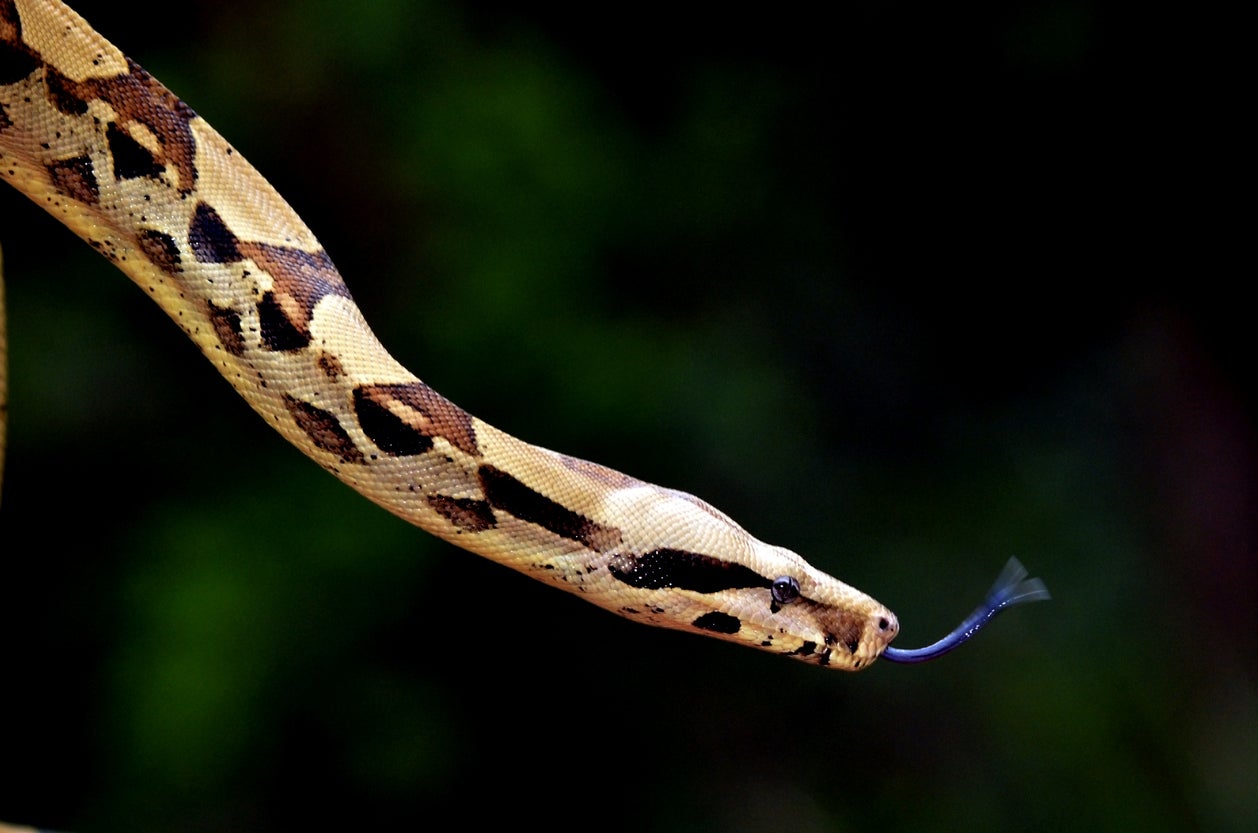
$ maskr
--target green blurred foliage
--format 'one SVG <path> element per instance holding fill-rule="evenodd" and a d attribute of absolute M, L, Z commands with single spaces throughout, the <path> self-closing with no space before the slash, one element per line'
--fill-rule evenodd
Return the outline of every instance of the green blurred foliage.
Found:
<path fill-rule="evenodd" d="M 1126 153 L 1158 88 L 1159 68 L 1101 5 L 1063 0 L 981 10 L 868 5 L 819 11 L 651 4 L 620 8 L 426 2 L 142 3 L 79 2 L 80 11 L 214 124 L 289 198 L 332 254 L 380 337 L 404 363 L 472 412 L 519 436 L 705 496 L 755 532 L 880 598 L 899 613 L 906 647 L 932 641 L 969 611 L 1010 553 L 1048 581 L 1054 602 L 1012 612 L 972 645 L 936 664 L 841 675 L 720 644 L 634 625 L 428 538 L 356 497 L 270 434 L 168 323 L 102 261 L 18 195 L 1 192 L 13 360 L 10 453 L 0 531 L 3 573 L 0 815 L 81 832 L 416 827 L 453 812 L 459 824 L 663 831 L 1055 829 L 1252 830 L 1258 821 L 1258 700 L 1255 685 L 1255 435 L 1243 329 L 1207 270 L 1186 275 L 1173 240 L 1142 224 L 1156 186 Z"/>

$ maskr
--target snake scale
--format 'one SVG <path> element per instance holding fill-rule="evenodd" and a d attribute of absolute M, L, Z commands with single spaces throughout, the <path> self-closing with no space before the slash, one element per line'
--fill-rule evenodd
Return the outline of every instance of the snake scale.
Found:
<path fill-rule="evenodd" d="M 1048 595 L 1013 561 L 986 601 L 961 627 L 932 647 L 908 652 L 887 647 L 900 629 L 895 615 L 875 599 L 816 569 L 790 550 L 760 542 L 721 512 L 692 495 L 646 483 L 611 469 L 522 442 L 478 419 L 443 397 L 393 359 L 372 333 L 331 260 L 297 215 L 257 171 L 195 112 L 58 0 L 0 0 L 0 177 L 47 210 L 131 278 L 175 321 L 254 410 L 294 446 L 365 497 L 433 535 L 637 621 L 727 640 L 831 668 L 861 670 L 880 656 L 907 663 L 932 658 L 961 643 L 1004 607 Z"/>

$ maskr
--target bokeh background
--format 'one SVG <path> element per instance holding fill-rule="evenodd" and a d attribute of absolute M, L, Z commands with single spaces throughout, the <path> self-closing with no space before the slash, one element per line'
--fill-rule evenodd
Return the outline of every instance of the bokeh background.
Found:
<path fill-rule="evenodd" d="M 898 611 L 906 648 L 933 641 L 970 610 L 1012 554 L 1048 582 L 1055 600 L 1009 613 L 976 642 L 939 663 L 843 675 L 695 637 L 643 628 L 424 536 L 349 492 L 271 434 L 142 295 L 24 198 L 0 191 L 13 358 L 10 455 L 0 520 L 0 818 L 80 831 L 271 831 L 501 825 L 608 831 L 1085 830 L 1250 831 L 1258 827 L 1258 718 L 1255 535 L 1258 486 L 1250 318 L 1192 228 L 1198 207 L 1174 191 L 1212 163 L 1177 143 L 1174 130 L 1194 117 L 1178 20 L 1134 19 L 1085 0 L 978 5 L 847 4 L 831 9 L 649 2 L 625 6 L 316 0 L 82 3 L 77 8 L 223 132 L 293 203 L 331 252 L 380 337 L 408 367 L 477 415 L 524 438 L 702 495 L 764 539 L 790 547 Z"/>

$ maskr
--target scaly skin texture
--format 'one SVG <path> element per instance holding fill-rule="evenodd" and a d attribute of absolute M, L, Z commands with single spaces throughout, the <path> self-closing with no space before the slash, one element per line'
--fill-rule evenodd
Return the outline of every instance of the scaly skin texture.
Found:
<path fill-rule="evenodd" d="M 367 498 L 436 536 L 637 621 L 712 636 L 833 668 L 857 670 L 872 664 L 898 632 L 896 616 L 869 596 L 815 569 L 789 550 L 763 543 L 700 499 L 522 442 L 477 419 L 440 395 L 396 362 L 374 337 L 328 256 L 297 215 L 252 166 L 190 108 L 56 0 L 0 0 L 0 176 L 39 204 L 121 269 L 168 313 L 251 406 L 290 443 Z"/>

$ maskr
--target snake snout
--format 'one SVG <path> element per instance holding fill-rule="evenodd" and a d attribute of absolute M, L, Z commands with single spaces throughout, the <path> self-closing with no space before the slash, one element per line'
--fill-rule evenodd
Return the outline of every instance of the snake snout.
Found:
<path fill-rule="evenodd" d="M 898 634 L 899 628 L 898 618 L 889 610 L 884 608 L 875 612 L 871 615 L 868 631 L 877 645 L 877 652 L 881 653 Z"/>

